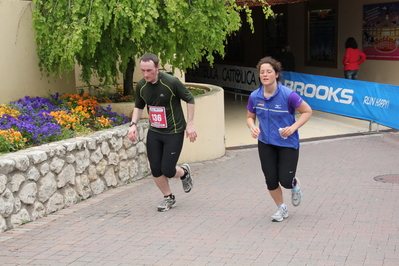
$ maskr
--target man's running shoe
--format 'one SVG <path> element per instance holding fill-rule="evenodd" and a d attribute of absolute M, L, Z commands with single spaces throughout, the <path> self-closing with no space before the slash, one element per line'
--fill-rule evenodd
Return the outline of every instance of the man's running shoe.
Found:
<path fill-rule="evenodd" d="M 271 220 L 274 222 L 280 222 L 284 220 L 284 219 L 288 217 L 288 212 L 287 208 L 278 207 L 275 214 L 271 216 Z"/>
<path fill-rule="evenodd" d="M 175 207 L 176 203 L 175 196 L 171 195 L 167 196 L 164 196 L 164 197 L 163 201 L 159 204 L 158 209 L 158 211 L 163 212 L 168 210 L 173 207 Z"/>
<path fill-rule="evenodd" d="M 184 179 L 181 179 L 184 191 L 187 193 L 189 193 L 191 190 L 193 186 L 193 181 L 191 176 L 191 172 L 190 168 L 188 164 L 185 164 L 181 165 L 181 168 L 186 171 L 187 174 L 186 174 Z"/>
<path fill-rule="evenodd" d="M 298 179 L 296 177 L 296 187 L 291 190 L 292 195 L 291 196 L 292 205 L 295 206 L 295 207 L 300 205 L 302 197 L 302 193 L 300 187 L 300 183 Z"/>

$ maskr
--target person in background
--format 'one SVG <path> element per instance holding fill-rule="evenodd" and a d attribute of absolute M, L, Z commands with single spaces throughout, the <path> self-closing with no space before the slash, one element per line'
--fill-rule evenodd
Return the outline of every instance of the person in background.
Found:
<path fill-rule="evenodd" d="M 359 68 L 360 69 L 359 65 L 363 63 L 366 59 L 366 55 L 361 51 L 358 49 L 358 45 L 356 41 L 353 37 L 350 37 L 346 40 L 345 45 L 345 52 L 342 64 L 343 64 L 344 68 L 344 76 L 346 79 L 350 79 L 357 80 L 358 72 Z"/>
<path fill-rule="evenodd" d="M 299 138 L 298 129 L 308 121 L 312 114 L 312 109 L 297 93 L 278 82 L 281 71 L 281 64 L 276 60 L 271 57 L 265 57 L 260 60 L 257 66 L 261 83 L 260 87 L 249 95 L 247 107 L 247 118 L 246 123 L 250 130 L 251 136 L 258 139 L 258 151 L 262 170 L 264 174 L 267 188 L 277 207 L 276 213 L 271 216 L 271 221 L 280 222 L 288 217 L 288 210 L 283 198 L 283 194 L 281 186 L 287 189 L 291 189 L 291 200 L 293 205 L 297 206 L 301 203 L 302 195 L 299 179 L 296 176 L 296 171 L 299 155 Z M 295 122 L 295 114 L 297 110 L 301 114 L 299 119 Z M 256 118 L 259 122 L 259 126 L 256 125 Z"/>
<path fill-rule="evenodd" d="M 162 193 L 164 198 L 158 206 L 158 211 L 166 211 L 175 206 L 176 202 L 175 195 L 172 194 L 169 184 L 169 178 L 180 178 L 182 182 L 184 191 L 187 193 L 191 191 L 193 184 L 190 168 L 188 164 L 184 164 L 180 166 L 176 166 L 182 149 L 184 138 L 184 131 L 192 143 L 196 140 L 197 134 L 194 128 L 194 109 L 195 111 L 194 99 L 189 90 L 174 76 L 159 71 L 159 62 L 158 58 L 155 54 L 147 53 L 140 58 L 140 67 L 143 77 L 136 85 L 136 92 L 135 105 L 128 134 L 128 138 L 134 142 L 138 138 L 137 124 L 141 117 L 144 109 L 147 106 L 150 122 L 150 126 L 147 135 L 147 152 L 151 170 L 153 176 L 156 184 Z M 181 99 L 187 103 L 187 123 L 185 119 L 181 104 Z"/>
<path fill-rule="evenodd" d="M 295 70 L 295 59 L 293 54 L 290 50 L 290 46 L 287 44 L 282 46 L 279 54 L 277 60 L 281 63 L 283 72 L 284 71 L 289 71 L 294 72 Z"/>

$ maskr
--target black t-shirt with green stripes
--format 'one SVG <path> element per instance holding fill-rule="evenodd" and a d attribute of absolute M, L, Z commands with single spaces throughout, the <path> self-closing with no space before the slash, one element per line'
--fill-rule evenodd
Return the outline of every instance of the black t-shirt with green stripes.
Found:
<path fill-rule="evenodd" d="M 143 110 L 146 106 L 150 116 L 150 121 L 151 123 L 150 130 L 160 133 L 170 134 L 175 133 L 180 133 L 184 131 L 186 127 L 186 123 L 181 104 L 181 100 L 182 100 L 188 103 L 194 104 L 194 97 L 179 79 L 173 76 L 163 72 L 159 72 L 157 83 L 150 83 L 142 79 L 137 83 L 136 90 L 135 107 Z"/>

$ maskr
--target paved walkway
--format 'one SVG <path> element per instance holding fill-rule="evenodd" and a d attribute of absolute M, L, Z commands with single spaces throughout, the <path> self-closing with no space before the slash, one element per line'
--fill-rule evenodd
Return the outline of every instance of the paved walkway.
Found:
<path fill-rule="evenodd" d="M 303 142 L 298 170 L 304 196 L 302 204 L 296 208 L 291 206 L 289 191 L 285 191 L 290 217 L 279 223 L 270 222 L 270 216 L 276 210 L 266 190 L 259 163 L 256 148 L 227 150 L 226 156 L 219 159 L 191 164 L 195 183 L 193 191 L 187 194 L 183 192 L 180 181 L 173 179 L 172 186 L 179 205 L 165 213 L 155 211 L 161 196 L 151 178 L 146 178 L 124 187 L 113 189 L 103 194 L 37 221 L 0 235 L 0 265 L 263 265 L 399 265 L 399 132 L 382 132 L 377 134 L 363 134 L 358 136 Z M 377 182 L 374 177 L 389 175 L 381 179 L 389 182 Z"/>

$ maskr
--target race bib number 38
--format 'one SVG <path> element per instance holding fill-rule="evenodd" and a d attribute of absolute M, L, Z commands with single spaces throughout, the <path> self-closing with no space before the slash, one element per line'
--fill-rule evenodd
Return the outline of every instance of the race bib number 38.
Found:
<path fill-rule="evenodd" d="M 167 123 L 165 107 L 149 106 L 149 115 L 151 123 L 151 126 L 158 128 L 167 128 Z"/>

